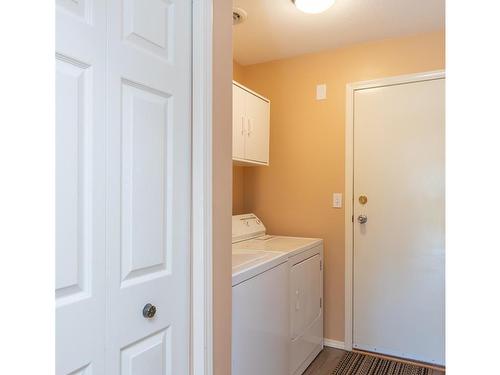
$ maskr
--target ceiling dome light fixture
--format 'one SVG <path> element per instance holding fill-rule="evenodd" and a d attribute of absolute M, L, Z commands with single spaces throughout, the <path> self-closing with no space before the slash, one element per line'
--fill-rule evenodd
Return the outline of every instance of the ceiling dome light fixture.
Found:
<path fill-rule="evenodd" d="M 305 13 L 315 14 L 320 13 L 325 11 L 332 6 L 335 2 L 335 0 L 290 0 L 295 4 L 296 8 Z"/>

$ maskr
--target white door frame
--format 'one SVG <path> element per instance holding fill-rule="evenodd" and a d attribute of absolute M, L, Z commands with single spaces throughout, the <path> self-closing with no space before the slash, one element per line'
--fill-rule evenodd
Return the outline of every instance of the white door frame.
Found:
<path fill-rule="evenodd" d="M 194 0 L 192 12 L 192 151 L 192 243 L 191 270 L 192 274 L 191 335 L 191 375 L 213 375 L 213 325 L 212 290 L 213 286 L 212 277 L 212 60 L 213 0 Z"/>
<path fill-rule="evenodd" d="M 351 83 L 346 85 L 346 116 L 345 139 L 345 246 L 345 335 L 344 340 L 345 350 L 352 351 L 352 332 L 353 328 L 352 324 L 353 282 L 353 207 L 353 134 L 354 120 L 353 116 L 354 104 L 354 94 L 356 90 L 395 85 L 444 78 L 445 74 L 444 70 L 440 70 L 383 78 L 374 80 Z"/>

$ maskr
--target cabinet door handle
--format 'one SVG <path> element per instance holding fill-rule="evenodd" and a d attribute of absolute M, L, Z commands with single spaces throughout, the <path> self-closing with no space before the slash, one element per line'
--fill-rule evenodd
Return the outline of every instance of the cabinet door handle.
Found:
<path fill-rule="evenodd" d="M 252 129 L 251 124 L 251 120 L 252 119 L 248 118 L 247 134 L 249 136 L 251 135 Z"/>
<path fill-rule="evenodd" d="M 244 135 L 245 129 L 245 118 L 243 115 L 241 118 L 241 134 Z"/>

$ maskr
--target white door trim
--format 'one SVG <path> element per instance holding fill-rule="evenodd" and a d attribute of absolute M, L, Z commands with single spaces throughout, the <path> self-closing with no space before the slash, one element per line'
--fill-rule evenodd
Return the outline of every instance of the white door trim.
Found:
<path fill-rule="evenodd" d="M 213 336 L 212 281 L 212 52 L 213 0 L 193 0 L 192 45 L 192 74 L 193 78 L 192 99 L 192 255 L 192 303 L 191 318 L 192 322 L 191 345 L 191 375 L 213 375 L 213 355 L 212 340 Z"/>
<path fill-rule="evenodd" d="M 353 116 L 354 104 L 353 100 L 355 91 L 371 88 L 444 78 L 446 73 L 442 70 L 383 78 L 374 80 L 346 84 L 346 100 L 345 157 L 345 336 L 344 338 L 345 350 L 352 351 L 352 304 L 353 274 L 352 270 L 353 264 L 353 139 L 353 132 L 354 120 Z"/>

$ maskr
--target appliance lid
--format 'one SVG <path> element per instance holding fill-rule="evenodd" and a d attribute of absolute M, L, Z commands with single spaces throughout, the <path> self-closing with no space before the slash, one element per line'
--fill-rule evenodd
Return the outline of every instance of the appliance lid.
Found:
<path fill-rule="evenodd" d="M 247 250 L 241 250 L 237 251 L 232 251 L 232 270 L 237 269 L 245 267 L 249 267 L 251 265 L 255 265 L 276 257 L 277 256 L 275 253 L 271 253 L 263 251 Z"/>
<path fill-rule="evenodd" d="M 250 250 L 232 250 L 232 287 L 242 282 L 252 278 L 262 273 L 272 269 L 278 265 L 286 262 L 288 258 L 285 253 Z"/>
<path fill-rule="evenodd" d="M 232 215 L 232 243 L 234 243 L 265 235 L 266 229 L 264 225 L 260 219 L 252 213 L 248 214 L 238 215 Z"/>

